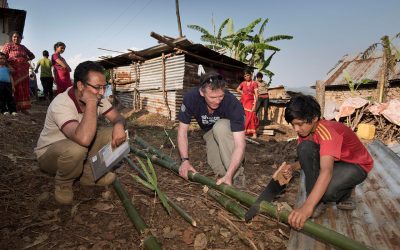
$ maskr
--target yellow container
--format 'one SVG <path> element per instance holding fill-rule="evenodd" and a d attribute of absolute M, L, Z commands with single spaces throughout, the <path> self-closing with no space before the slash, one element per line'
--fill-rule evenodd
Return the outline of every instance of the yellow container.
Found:
<path fill-rule="evenodd" d="M 365 139 L 370 140 L 374 138 L 375 132 L 375 126 L 371 124 L 364 124 L 362 123 L 358 125 L 356 135 L 361 139 Z"/>

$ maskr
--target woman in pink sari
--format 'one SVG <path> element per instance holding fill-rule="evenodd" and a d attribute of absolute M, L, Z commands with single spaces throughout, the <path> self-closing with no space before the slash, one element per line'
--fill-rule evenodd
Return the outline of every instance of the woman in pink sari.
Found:
<path fill-rule="evenodd" d="M 257 137 L 257 129 L 259 125 L 259 121 L 256 114 L 255 110 L 256 106 L 256 102 L 258 98 L 257 89 L 258 91 L 258 84 L 252 80 L 252 72 L 246 70 L 244 76 L 245 80 L 238 87 L 236 90 L 241 94 L 241 102 L 244 108 L 246 117 L 245 124 L 245 135 L 252 135 L 252 139 Z"/>
<path fill-rule="evenodd" d="M 72 86 L 72 83 L 70 77 L 71 68 L 70 67 L 65 60 L 61 55 L 65 50 L 66 46 L 63 42 L 57 42 L 54 46 L 55 53 L 53 54 L 51 59 L 53 67 L 54 73 L 54 80 L 56 84 L 57 88 L 57 94 L 59 94 L 65 91 L 68 87 Z"/>
<path fill-rule="evenodd" d="M 5 44 L 2 49 L 2 52 L 7 55 L 8 59 L 8 63 L 10 67 L 12 72 L 12 76 L 15 83 L 15 88 L 14 97 L 16 104 L 17 111 L 20 111 L 26 114 L 30 114 L 27 110 L 31 108 L 30 96 L 29 75 L 29 69 L 30 65 L 28 61 L 29 61 L 35 58 L 34 54 L 23 45 L 21 43 L 22 37 L 20 33 L 15 31 L 10 34 L 10 42 Z"/>

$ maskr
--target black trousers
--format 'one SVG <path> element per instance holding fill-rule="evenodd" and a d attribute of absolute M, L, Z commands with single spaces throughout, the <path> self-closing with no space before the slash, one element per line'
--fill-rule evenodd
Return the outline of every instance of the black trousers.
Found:
<path fill-rule="evenodd" d="M 53 77 L 40 77 L 41 82 L 43 87 L 44 96 L 49 98 L 51 101 L 53 98 L 53 84 L 54 80 Z"/>
<path fill-rule="evenodd" d="M 263 120 L 265 123 L 268 119 L 268 112 L 269 98 L 265 98 L 259 97 L 257 101 L 256 107 L 256 111 L 259 119 L 261 120 L 261 112 L 263 109 L 264 113 L 263 116 Z"/>
<path fill-rule="evenodd" d="M 356 164 L 339 161 L 334 163 L 332 178 L 325 193 L 320 201 L 327 202 L 339 202 L 349 198 L 354 187 L 364 181 L 367 176 L 366 172 L 363 168 Z M 304 141 L 298 145 L 297 150 L 300 164 L 303 171 L 304 171 L 307 196 L 309 195 L 314 187 L 320 171 L 320 150 L 319 145 L 311 141 Z"/>
<path fill-rule="evenodd" d="M 12 112 L 16 112 L 16 106 L 15 101 L 12 94 L 12 87 L 11 83 L 4 82 L 0 82 L 0 105 L 1 113 L 7 112 L 12 113 Z"/>

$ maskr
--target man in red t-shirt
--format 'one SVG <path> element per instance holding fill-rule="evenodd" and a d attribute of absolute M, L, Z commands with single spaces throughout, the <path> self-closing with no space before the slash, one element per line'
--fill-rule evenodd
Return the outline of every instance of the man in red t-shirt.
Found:
<path fill-rule="evenodd" d="M 291 99 L 286 108 L 285 113 L 285 118 L 287 122 L 291 124 L 298 135 L 298 143 L 297 150 L 299 161 L 285 166 L 283 173 L 286 178 L 290 177 L 293 171 L 300 168 L 304 171 L 307 196 L 307 199 L 301 207 L 295 209 L 289 214 L 288 221 L 291 226 L 297 229 L 301 229 L 307 219 L 311 217 L 315 218 L 324 211 L 326 202 L 337 202 L 337 208 L 346 210 L 355 209 L 355 203 L 351 198 L 351 194 L 354 187 L 364 181 L 368 172 L 373 168 L 373 160 L 370 154 L 351 129 L 341 123 L 334 121 L 320 120 L 321 112 L 320 107 L 316 100 L 311 96 L 300 95 Z"/>

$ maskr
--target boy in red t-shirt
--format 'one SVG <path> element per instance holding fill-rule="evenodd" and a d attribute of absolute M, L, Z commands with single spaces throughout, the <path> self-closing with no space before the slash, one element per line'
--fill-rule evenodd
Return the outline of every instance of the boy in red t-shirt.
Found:
<path fill-rule="evenodd" d="M 285 118 L 287 122 L 291 124 L 298 135 L 298 143 L 297 150 L 299 161 L 285 166 L 283 173 L 286 178 L 290 177 L 293 171 L 300 168 L 304 171 L 307 196 L 307 199 L 301 207 L 295 209 L 289 214 L 288 221 L 291 226 L 297 229 L 301 229 L 307 219 L 311 217 L 315 218 L 324 211 L 326 202 L 336 202 L 339 209 L 351 210 L 355 208 L 355 202 L 351 198 L 351 194 L 354 187 L 364 181 L 368 172 L 373 168 L 373 160 L 371 156 L 352 130 L 341 123 L 334 121 L 320 120 L 321 112 L 320 107 L 316 100 L 311 96 L 300 95 L 291 99 L 286 108 L 285 113 Z"/>

